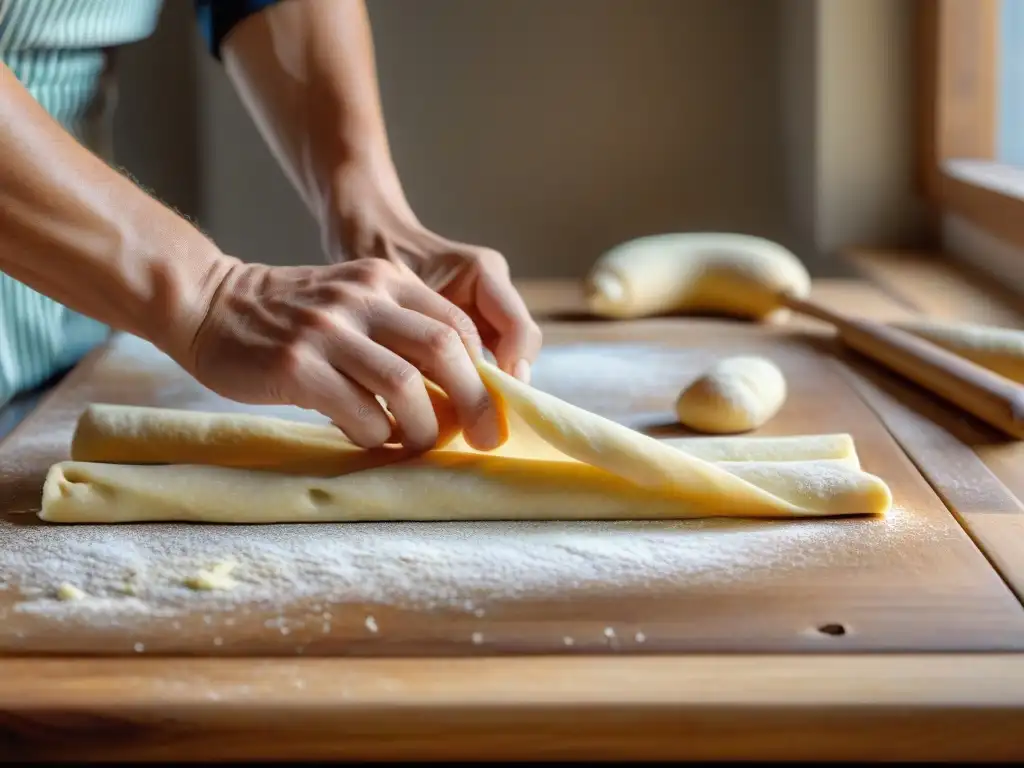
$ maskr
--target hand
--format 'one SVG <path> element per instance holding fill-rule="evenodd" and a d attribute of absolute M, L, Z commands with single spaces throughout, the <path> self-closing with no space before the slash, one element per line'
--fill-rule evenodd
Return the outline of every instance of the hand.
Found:
<path fill-rule="evenodd" d="M 530 367 L 540 350 L 543 336 L 511 281 L 507 261 L 495 250 L 448 240 L 430 231 L 419 222 L 406 200 L 395 172 L 389 163 L 379 163 L 375 169 L 368 163 L 347 163 L 336 172 L 322 220 L 324 246 L 329 258 L 336 262 L 373 258 L 406 265 L 430 287 L 464 312 L 475 325 L 484 345 L 493 353 L 498 364 L 503 370 L 525 381 L 529 380 Z"/>
<path fill-rule="evenodd" d="M 438 437 L 438 424 L 423 375 L 446 391 L 469 443 L 479 450 L 491 450 L 500 444 L 503 424 L 473 362 L 481 356 L 481 341 L 466 314 L 425 285 L 406 266 L 381 260 L 363 260 L 332 266 L 276 267 L 238 263 L 233 265 L 214 292 L 187 355 L 190 372 L 211 390 L 237 401 L 256 404 L 289 404 L 318 411 L 331 419 L 355 443 L 368 449 L 392 441 L 392 423 L 375 395 L 383 399 L 395 421 L 403 447 L 419 452 L 433 447 Z"/>

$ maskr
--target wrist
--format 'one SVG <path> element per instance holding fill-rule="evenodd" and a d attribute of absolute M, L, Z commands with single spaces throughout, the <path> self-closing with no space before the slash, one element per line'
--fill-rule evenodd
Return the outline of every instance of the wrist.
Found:
<path fill-rule="evenodd" d="M 237 259 L 215 250 L 180 264 L 173 259 L 166 259 L 154 268 L 153 279 L 155 290 L 153 315 L 157 322 L 150 324 L 143 336 L 190 371 L 193 367 L 194 342 L 221 294 L 230 287 L 232 275 L 243 269 L 246 265 Z"/>
<path fill-rule="evenodd" d="M 330 261 L 342 261 L 360 258 L 401 256 L 405 263 L 417 259 L 408 248 L 423 228 L 408 202 L 396 171 L 389 159 L 362 157 L 336 166 L 332 169 L 323 207 L 318 217 L 325 250 Z"/>
<path fill-rule="evenodd" d="M 137 278 L 123 281 L 129 293 L 124 303 L 126 314 L 119 327 L 149 341 L 188 369 L 190 365 L 192 342 L 204 321 L 225 278 L 242 262 L 225 254 L 210 240 L 187 221 L 168 211 L 169 216 L 163 225 L 150 219 L 146 228 L 137 230 L 142 235 L 136 240 L 129 239 L 130 257 L 123 261 L 128 271 L 141 273 Z"/>

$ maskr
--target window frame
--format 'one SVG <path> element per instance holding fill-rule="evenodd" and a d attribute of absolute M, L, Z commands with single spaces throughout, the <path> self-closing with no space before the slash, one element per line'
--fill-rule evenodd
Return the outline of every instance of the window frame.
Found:
<path fill-rule="evenodd" d="M 997 137 L 1000 0 L 917 0 L 918 116 L 918 188 L 927 202 L 941 214 L 953 214 L 1009 244 L 1024 249 L 1024 195 L 1019 196 L 952 174 L 948 168 L 949 161 L 968 160 L 996 162 Z"/>

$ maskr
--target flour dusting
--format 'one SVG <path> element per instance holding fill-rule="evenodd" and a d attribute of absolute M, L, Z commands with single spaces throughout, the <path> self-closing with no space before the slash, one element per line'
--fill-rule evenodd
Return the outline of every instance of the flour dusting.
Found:
<path fill-rule="evenodd" d="M 499 606 L 534 600 L 568 601 L 591 595 L 607 598 L 744 591 L 794 583 L 813 584 L 817 573 L 868 573 L 875 564 L 891 569 L 892 555 L 912 542 L 952 539 L 958 530 L 951 521 L 895 507 L 888 518 L 772 521 L 714 519 L 670 522 L 547 522 L 369 523 L 245 526 L 166 524 L 103 526 L 57 526 L 33 524 L 44 470 L 65 457 L 74 422 L 85 403 L 119 396 L 83 381 L 70 396 L 58 393 L 33 422 L 0 448 L 0 485 L 10 497 L 0 501 L 6 509 L 27 514 L 0 517 L 0 617 L 19 618 L 41 636 L 51 629 L 143 630 L 159 619 L 172 635 L 186 630 L 198 615 L 219 628 L 211 646 L 232 642 L 227 628 L 257 613 L 269 633 L 292 634 L 297 604 L 320 636 L 329 635 L 353 605 L 366 637 L 388 634 L 387 610 L 454 611 L 471 619 L 489 618 Z M 669 421 L 677 386 L 708 360 L 705 351 L 617 344 L 548 348 L 533 371 L 536 386 L 614 419 L 633 424 L 640 414 Z M 205 390 L 148 344 L 122 336 L 99 366 L 106 381 L 125 386 L 118 401 L 203 410 L 242 410 L 319 422 L 318 415 L 296 409 L 240 407 Z M 226 562 L 234 563 L 232 589 L 196 590 L 188 587 L 190 578 Z M 61 600 L 69 585 L 82 593 L 81 599 Z M 559 632 L 565 647 L 587 642 Z M 905 568 L 927 570 L 932 564 L 920 558 Z M 628 632 L 637 643 L 650 642 L 650 634 Z M 8 630 L 7 644 L 24 630 Z M 146 645 L 125 646 L 143 654 Z"/>
<path fill-rule="evenodd" d="M 661 593 L 752 584 L 762 586 L 792 577 L 794 572 L 839 567 L 868 567 L 909 538 L 936 538 L 947 534 L 898 508 L 885 520 L 824 520 L 756 521 L 715 519 L 675 522 L 493 523 L 380 523 L 220 527 L 171 524 L 136 526 L 0 526 L 0 605 L 4 589 L 13 592 L 13 609 L 53 621 L 124 626 L 154 618 L 246 609 L 283 612 L 297 602 L 375 604 L 410 610 L 452 610 L 474 616 L 488 603 L 541 599 L 567 599 L 590 593 Z M 238 584 L 230 591 L 198 592 L 185 586 L 188 575 L 229 558 L 238 564 L 232 574 Z M 58 596 L 62 584 L 70 584 L 86 593 L 82 600 L 64 601 Z M 288 634 L 287 621 L 270 619 L 267 627 Z M 364 620 L 370 634 L 379 631 L 373 615 Z M 133 578 L 134 593 L 125 595 L 123 584 Z M 330 632 L 330 612 L 321 619 Z"/>

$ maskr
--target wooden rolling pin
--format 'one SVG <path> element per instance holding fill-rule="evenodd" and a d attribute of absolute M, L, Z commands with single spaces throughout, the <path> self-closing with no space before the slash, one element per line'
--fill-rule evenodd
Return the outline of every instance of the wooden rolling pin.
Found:
<path fill-rule="evenodd" d="M 589 309 L 599 316 L 626 319 L 662 314 L 715 312 L 753 320 L 765 320 L 792 310 L 832 324 L 845 344 L 1014 438 L 1024 439 L 1024 386 L 924 339 L 890 325 L 843 317 L 808 301 L 812 281 L 800 259 L 781 245 L 761 238 L 724 233 L 685 233 L 649 236 L 625 243 L 600 256 L 583 285 Z"/>
<path fill-rule="evenodd" d="M 841 341 L 855 351 L 870 358 L 945 399 L 1014 438 L 1024 439 L 1024 387 L 1004 377 L 913 334 L 885 324 L 845 317 L 803 299 L 781 293 L 781 304 L 796 312 L 816 318 L 834 326 Z"/>

